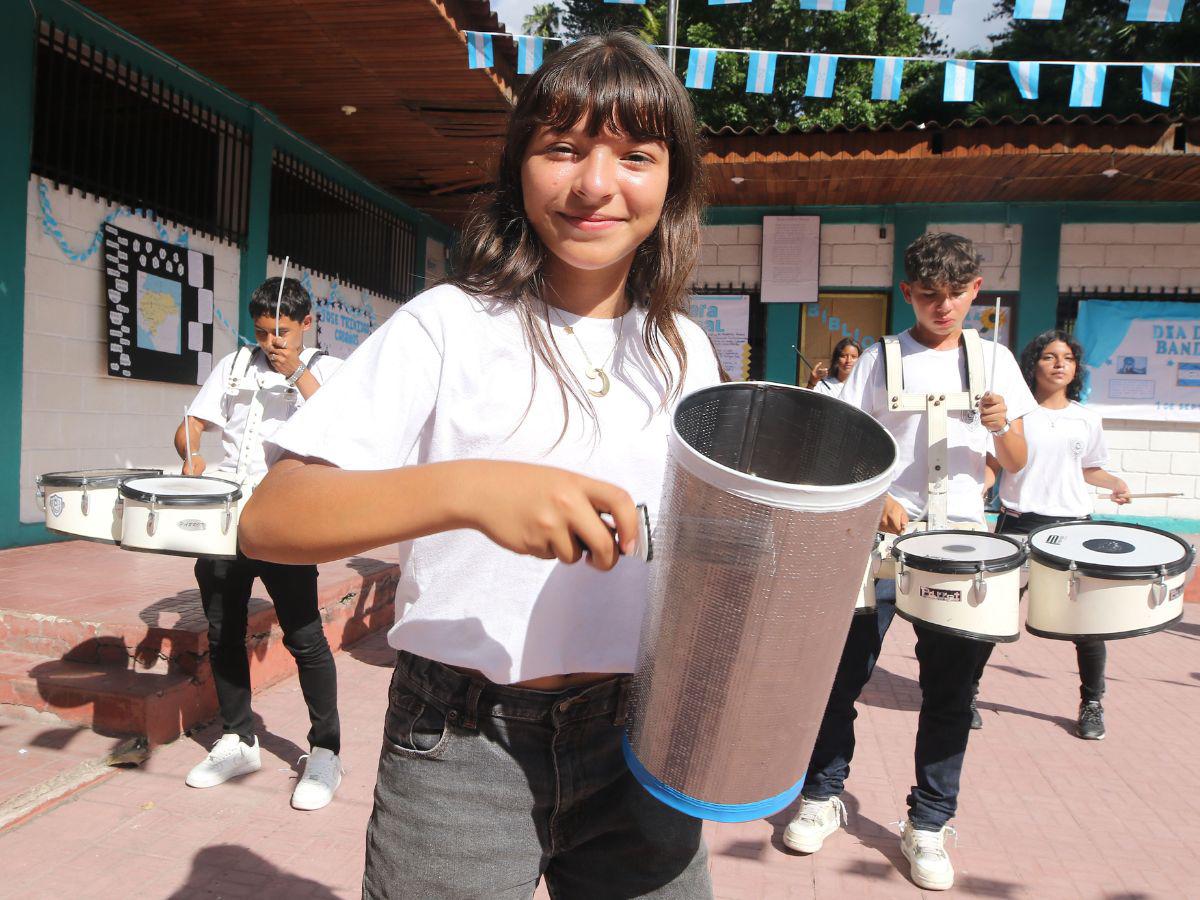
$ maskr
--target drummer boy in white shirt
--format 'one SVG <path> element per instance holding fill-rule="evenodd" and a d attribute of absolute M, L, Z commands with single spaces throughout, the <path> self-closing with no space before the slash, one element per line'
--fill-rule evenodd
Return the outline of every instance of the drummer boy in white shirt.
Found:
<path fill-rule="evenodd" d="M 914 624 L 922 699 L 915 749 L 916 783 L 908 797 L 909 817 L 901 827 L 901 846 L 915 884 L 929 890 L 945 890 L 953 885 L 954 871 L 944 845 L 948 822 L 956 812 L 961 771 L 971 724 L 972 685 L 978 658 L 991 645 Z M 906 302 L 912 305 L 917 324 L 899 336 L 904 391 L 916 393 L 966 390 L 966 354 L 962 348 L 963 321 L 982 285 L 977 253 L 971 241 L 955 234 L 924 234 L 905 250 L 906 281 L 900 284 Z M 854 617 L 809 766 L 800 811 L 784 833 L 784 844 L 802 852 L 816 852 L 846 817 L 840 798 L 854 750 L 854 704 L 871 675 L 896 606 L 881 597 L 875 613 Z M 996 353 L 995 382 L 974 411 L 946 412 L 947 514 L 948 522 L 980 526 L 984 520 L 982 497 L 986 453 L 990 448 L 1006 471 L 1018 471 L 1026 462 L 1026 447 L 1020 418 L 1036 406 L 1010 350 L 987 341 L 983 347 L 984 372 L 992 371 L 992 353 Z M 886 498 L 880 529 L 896 535 L 927 515 L 932 477 L 925 412 L 889 408 L 882 342 L 866 349 L 846 383 L 840 399 L 862 407 L 888 429 L 898 444 L 897 474 Z"/>
<path fill-rule="evenodd" d="M 209 754 L 188 773 L 187 784 L 197 788 L 212 787 L 261 768 L 259 743 L 254 731 L 246 640 L 248 605 L 255 577 L 260 578 L 274 603 L 286 646 L 297 662 L 301 690 L 310 715 L 309 752 L 291 801 L 293 808 L 311 810 L 327 806 L 341 781 L 340 738 L 335 663 L 323 630 L 318 604 L 316 566 L 272 564 L 246 558 L 240 551 L 236 560 L 198 558 L 195 571 L 209 628 L 210 660 L 224 732 Z M 253 293 L 249 306 L 258 347 L 225 356 L 212 371 L 189 408 L 186 423 L 177 430 L 174 441 L 185 475 L 202 475 L 208 467 L 199 450 L 203 430 L 220 430 L 225 458 L 217 471 L 208 470 L 210 475 L 237 479 L 240 471 L 250 486 L 256 485 L 268 471 L 261 441 L 270 438 L 333 374 L 343 361 L 303 346 L 303 334 L 312 328 L 311 296 L 299 281 L 287 278 L 280 293 L 280 278 L 269 278 Z M 251 440 L 243 440 L 255 397 L 262 402 L 261 422 Z"/>

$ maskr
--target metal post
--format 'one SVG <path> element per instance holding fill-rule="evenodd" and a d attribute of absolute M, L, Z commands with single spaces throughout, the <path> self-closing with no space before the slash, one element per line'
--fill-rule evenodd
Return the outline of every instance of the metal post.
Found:
<path fill-rule="evenodd" d="M 668 0 L 667 33 L 668 57 L 668 63 L 673 71 L 675 69 L 676 57 L 676 39 L 678 4 L 678 0 Z"/>

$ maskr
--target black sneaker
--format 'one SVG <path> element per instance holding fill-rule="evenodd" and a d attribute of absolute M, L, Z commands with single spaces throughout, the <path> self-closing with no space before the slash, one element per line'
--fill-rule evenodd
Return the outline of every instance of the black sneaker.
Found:
<path fill-rule="evenodd" d="M 980 730 L 983 726 L 983 722 L 976 705 L 976 701 L 973 699 L 970 704 L 971 718 L 970 728 L 973 730 Z"/>
<path fill-rule="evenodd" d="M 1103 709 L 1100 701 L 1083 701 L 1080 705 L 1077 728 L 1077 735 L 1081 738 L 1087 740 L 1103 740 L 1106 733 L 1103 718 Z"/>

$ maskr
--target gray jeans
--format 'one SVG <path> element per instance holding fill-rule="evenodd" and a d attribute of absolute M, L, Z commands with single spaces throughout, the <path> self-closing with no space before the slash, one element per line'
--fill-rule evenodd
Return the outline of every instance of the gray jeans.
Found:
<path fill-rule="evenodd" d="M 712 897 L 700 821 L 678 813 L 651 797 L 630 775 L 620 749 L 630 678 L 618 677 L 587 687 L 552 694 L 479 681 L 431 660 L 401 652 L 391 684 L 372 815 L 368 829 L 363 897 L 373 898 L 529 898 L 542 877 L 552 898 L 576 900 L 648 897 L 685 900 Z"/>

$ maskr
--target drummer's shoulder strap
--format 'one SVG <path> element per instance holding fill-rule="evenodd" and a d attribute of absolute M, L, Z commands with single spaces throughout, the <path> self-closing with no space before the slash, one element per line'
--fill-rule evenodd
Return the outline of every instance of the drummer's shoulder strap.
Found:
<path fill-rule="evenodd" d="M 242 389 L 242 385 L 248 373 L 256 347 L 242 346 L 238 350 L 231 366 L 227 389 L 228 393 L 236 393 Z"/>
<path fill-rule="evenodd" d="M 971 408 L 976 407 L 982 398 L 985 391 L 985 370 L 982 347 L 982 341 L 978 331 L 974 329 L 963 329 L 962 337 L 965 354 L 967 381 L 967 390 L 970 396 Z M 995 346 L 992 352 L 997 352 Z"/>

